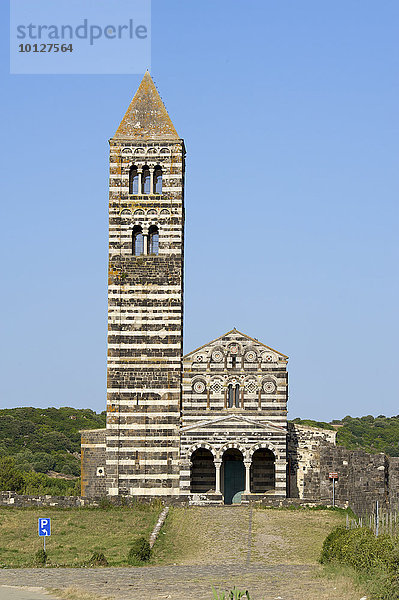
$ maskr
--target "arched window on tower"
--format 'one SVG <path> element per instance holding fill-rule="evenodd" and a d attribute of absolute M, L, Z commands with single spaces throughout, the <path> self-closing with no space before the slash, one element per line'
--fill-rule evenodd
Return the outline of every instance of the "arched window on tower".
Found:
<path fill-rule="evenodd" d="M 139 193 L 138 184 L 139 179 L 137 167 L 133 166 L 132 166 L 129 171 L 129 193 L 132 194 L 137 194 Z"/>
<path fill-rule="evenodd" d="M 141 226 L 136 226 L 133 228 L 132 239 L 132 247 L 133 255 L 138 256 L 143 255 L 144 251 L 144 238 Z"/>
<path fill-rule="evenodd" d="M 157 226 L 152 225 L 149 229 L 149 254 L 158 255 L 159 251 L 159 232 Z"/>
<path fill-rule="evenodd" d="M 154 173 L 153 187 L 155 195 L 156 194 L 162 194 L 162 170 L 159 166 L 155 168 Z"/>
<path fill-rule="evenodd" d="M 150 172 L 148 166 L 144 166 L 142 172 L 142 194 L 150 194 L 151 188 L 151 184 L 150 186 L 151 181 Z"/>

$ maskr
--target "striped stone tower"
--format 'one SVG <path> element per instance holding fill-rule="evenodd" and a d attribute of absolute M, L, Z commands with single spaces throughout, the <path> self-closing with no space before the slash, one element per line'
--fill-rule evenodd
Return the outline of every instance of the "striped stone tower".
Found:
<path fill-rule="evenodd" d="M 179 423 L 180 419 L 183 325 L 184 180 L 185 148 L 174 127 L 149 73 L 147 71 L 110 144 L 109 235 L 108 343 L 108 375 L 106 451 L 106 488 L 109 495 L 132 495 L 138 497 L 178 495 L 179 486 Z"/>

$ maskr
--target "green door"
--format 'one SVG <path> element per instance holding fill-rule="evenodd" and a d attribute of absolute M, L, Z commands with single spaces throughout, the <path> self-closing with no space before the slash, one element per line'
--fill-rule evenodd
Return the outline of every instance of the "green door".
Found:
<path fill-rule="evenodd" d="M 233 460 L 226 460 L 224 464 L 224 504 L 241 504 L 241 496 L 245 488 L 245 469 L 243 461 Z"/>

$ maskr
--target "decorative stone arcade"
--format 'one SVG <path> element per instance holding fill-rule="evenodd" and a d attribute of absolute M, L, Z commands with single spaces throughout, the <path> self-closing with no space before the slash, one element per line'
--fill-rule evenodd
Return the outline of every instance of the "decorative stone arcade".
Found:
<path fill-rule="evenodd" d="M 226 504 L 236 504 L 249 500 L 248 496 L 254 495 L 276 494 L 275 483 L 276 479 L 275 472 L 275 457 L 272 451 L 266 448 L 259 448 L 252 452 L 244 452 L 240 449 L 232 447 L 217 453 L 211 449 L 200 447 L 192 452 L 190 463 L 190 493 L 194 495 L 200 494 L 204 500 L 217 501 Z"/>

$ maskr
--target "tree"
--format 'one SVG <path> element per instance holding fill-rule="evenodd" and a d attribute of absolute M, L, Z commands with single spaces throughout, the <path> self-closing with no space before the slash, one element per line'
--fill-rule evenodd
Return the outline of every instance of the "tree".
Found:
<path fill-rule="evenodd" d="M 7 491 L 13 491 L 17 493 L 24 493 L 24 479 L 22 473 L 16 468 L 15 461 L 10 457 L 2 457 L 0 460 L 0 490 Z"/>

